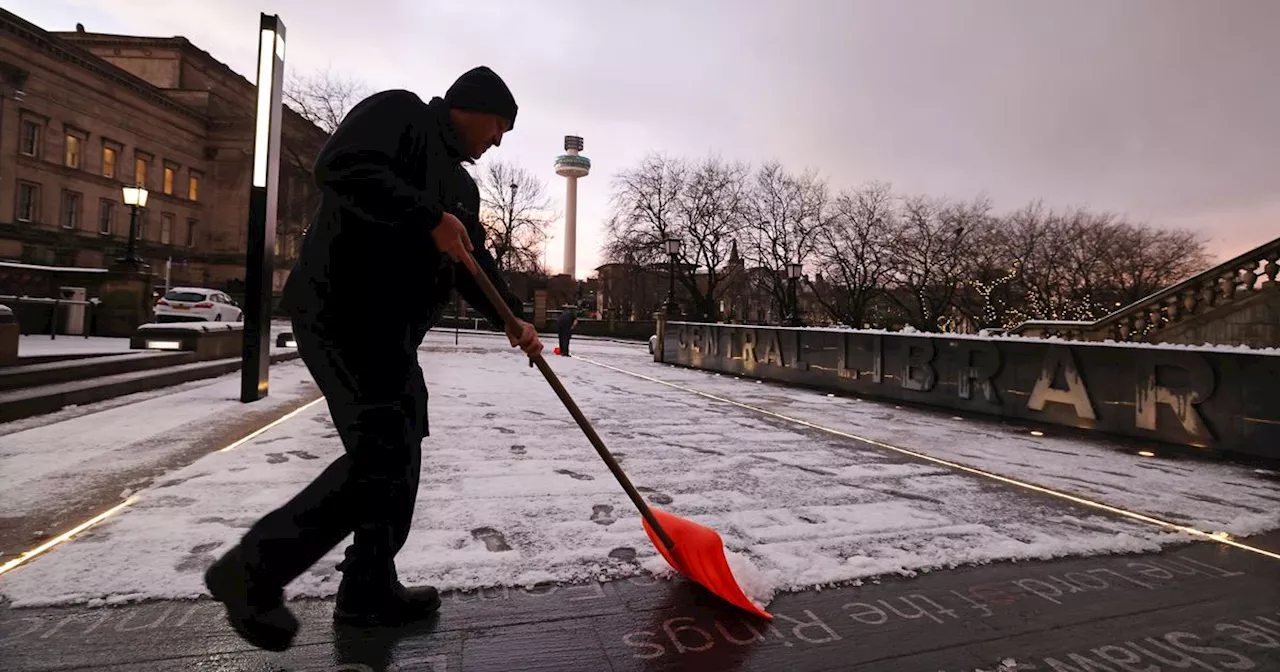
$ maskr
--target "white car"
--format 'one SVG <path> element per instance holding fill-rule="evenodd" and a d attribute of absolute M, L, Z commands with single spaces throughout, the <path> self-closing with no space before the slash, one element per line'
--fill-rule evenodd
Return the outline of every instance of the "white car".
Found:
<path fill-rule="evenodd" d="M 216 322 L 243 322 L 243 311 L 226 293 L 208 288 L 176 287 L 169 290 L 154 306 L 155 318 L 156 323 L 212 321 Z"/>

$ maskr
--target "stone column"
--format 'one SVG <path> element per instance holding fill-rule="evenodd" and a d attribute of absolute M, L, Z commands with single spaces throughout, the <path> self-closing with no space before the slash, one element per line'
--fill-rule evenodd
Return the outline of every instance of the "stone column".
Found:
<path fill-rule="evenodd" d="M 152 292 L 156 276 L 149 271 L 117 266 L 110 269 L 102 283 L 99 292 L 101 303 L 94 310 L 96 325 L 95 334 L 101 336 L 122 337 L 131 336 L 139 325 L 151 321 L 152 305 Z"/>
<path fill-rule="evenodd" d="M 534 289 L 534 302 L 533 314 L 531 322 L 538 331 L 546 330 L 547 324 L 547 289 Z"/>
<path fill-rule="evenodd" d="M 654 312 L 654 317 L 656 321 L 656 325 L 657 343 L 655 348 L 654 357 L 654 362 L 664 362 L 665 330 L 666 324 L 668 317 L 664 311 Z"/>

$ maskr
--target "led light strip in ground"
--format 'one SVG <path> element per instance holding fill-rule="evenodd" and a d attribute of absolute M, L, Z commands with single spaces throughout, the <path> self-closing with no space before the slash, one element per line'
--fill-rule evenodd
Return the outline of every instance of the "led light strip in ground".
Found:
<path fill-rule="evenodd" d="M 22 554 L 0 566 L 0 576 L 70 540 L 77 535 L 94 526 L 137 501 L 139 497 L 135 495 L 128 498 L 123 502 L 83 522 L 71 529 Z M 321 396 L 252 432 L 215 452 L 226 452 L 241 446 L 269 430 L 302 413 L 323 400 Z"/>
<path fill-rule="evenodd" d="M 218 450 L 217 452 L 227 452 L 239 447 L 250 441 L 273 428 L 302 413 L 318 403 L 324 401 L 325 397 L 321 396 L 316 399 L 311 401 L 262 427 L 234 442 Z"/>
<path fill-rule="evenodd" d="M 1118 515 L 1254 553 L 1280 561 L 1280 554 L 1197 529 L 1066 493 L 900 447 L 870 438 L 856 435 L 771 411 L 762 408 L 642 374 L 619 368 L 575 355 L 579 360 L 634 377 L 695 394 L 710 399 L 844 438 L 851 439 L 965 472 L 981 476 L 1004 483 Z"/>
<path fill-rule="evenodd" d="M 0 575 L 6 573 L 63 543 L 137 501 L 137 496 L 131 496 L 121 503 L 109 509 L 65 532 L 24 553 L 0 566 Z"/>

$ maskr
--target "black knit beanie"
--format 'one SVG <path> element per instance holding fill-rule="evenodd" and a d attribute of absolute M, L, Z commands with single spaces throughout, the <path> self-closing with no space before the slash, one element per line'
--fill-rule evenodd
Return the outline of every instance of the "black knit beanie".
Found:
<path fill-rule="evenodd" d="M 518 108 L 511 92 L 503 80 L 488 67 L 479 66 L 461 75 L 445 94 L 444 100 L 451 108 L 496 114 L 508 120 L 513 128 Z"/>

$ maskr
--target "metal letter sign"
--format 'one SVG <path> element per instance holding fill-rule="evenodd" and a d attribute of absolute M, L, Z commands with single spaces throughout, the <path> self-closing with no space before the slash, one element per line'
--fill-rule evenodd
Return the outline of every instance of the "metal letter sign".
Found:
<path fill-rule="evenodd" d="M 277 218 L 282 94 L 285 48 L 285 28 L 278 16 L 261 14 L 253 166 L 248 221 L 248 247 L 246 261 L 246 277 L 245 314 L 241 401 L 250 403 L 268 395 L 270 355 L 270 330 L 273 305 L 273 257 Z"/>

